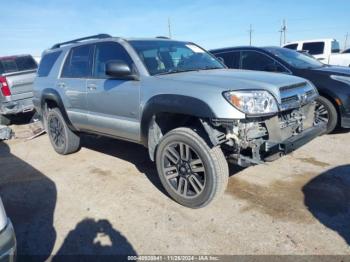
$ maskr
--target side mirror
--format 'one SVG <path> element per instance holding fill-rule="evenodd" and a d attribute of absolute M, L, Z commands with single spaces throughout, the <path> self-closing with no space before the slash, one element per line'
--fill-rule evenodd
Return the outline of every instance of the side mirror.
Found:
<path fill-rule="evenodd" d="M 106 64 L 106 75 L 107 75 L 113 78 L 120 79 L 132 80 L 136 80 L 138 78 L 134 75 L 133 75 L 130 68 L 125 62 L 121 61 L 111 61 Z"/>

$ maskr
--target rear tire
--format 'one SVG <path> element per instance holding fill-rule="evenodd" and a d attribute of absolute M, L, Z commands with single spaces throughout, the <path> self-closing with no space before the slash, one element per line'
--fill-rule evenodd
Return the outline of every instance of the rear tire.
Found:
<path fill-rule="evenodd" d="M 67 125 L 59 109 L 57 108 L 53 108 L 47 112 L 46 117 L 47 131 L 52 145 L 56 152 L 60 154 L 65 155 L 78 151 L 80 147 L 80 136 L 71 131 Z"/>
<path fill-rule="evenodd" d="M 338 114 L 336 109 L 332 102 L 327 99 L 327 98 L 321 96 L 316 99 L 315 120 L 316 124 L 321 123 L 323 123 L 322 122 L 327 124 L 327 128 L 324 134 L 328 134 L 332 132 L 333 132 L 337 125 L 338 121 Z"/>
<path fill-rule="evenodd" d="M 0 125 L 4 125 L 7 126 L 11 124 L 11 120 L 9 116 L 3 115 L 0 114 Z"/>
<path fill-rule="evenodd" d="M 199 208 L 207 205 L 218 198 L 226 189 L 229 174 L 227 161 L 220 147 L 218 146 L 210 148 L 203 138 L 199 136 L 196 132 L 189 128 L 178 128 L 169 132 L 163 137 L 158 146 L 156 154 L 156 162 L 158 174 L 163 185 L 170 196 L 181 205 L 191 208 Z"/>

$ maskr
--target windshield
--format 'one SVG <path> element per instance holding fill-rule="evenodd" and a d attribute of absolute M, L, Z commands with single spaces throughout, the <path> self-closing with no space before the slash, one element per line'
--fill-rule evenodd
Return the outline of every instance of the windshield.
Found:
<path fill-rule="evenodd" d="M 218 60 L 201 48 L 194 44 L 190 43 L 173 41 L 155 40 L 149 41 L 133 40 L 129 42 L 138 54 L 151 75 L 155 75 L 175 73 L 190 71 L 217 69 L 226 68 Z"/>
<path fill-rule="evenodd" d="M 284 48 L 266 48 L 267 52 L 268 51 L 277 57 L 278 57 L 291 66 L 300 69 L 306 69 L 319 68 L 325 65 L 311 56 L 306 54 L 300 53 L 299 52 Z"/>

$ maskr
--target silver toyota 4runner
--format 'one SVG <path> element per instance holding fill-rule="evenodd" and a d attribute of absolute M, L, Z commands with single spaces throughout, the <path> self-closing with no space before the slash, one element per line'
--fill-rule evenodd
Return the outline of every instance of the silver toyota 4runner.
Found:
<path fill-rule="evenodd" d="M 310 141 L 324 131 L 324 126 L 314 125 L 314 101 L 319 93 L 308 80 L 288 75 L 248 71 L 229 70 L 218 60 L 200 47 L 190 42 L 183 42 L 160 38 L 150 39 L 129 39 L 115 38 L 108 35 L 97 35 L 54 45 L 44 53 L 34 85 L 34 104 L 37 110 L 42 116 L 53 147 L 59 154 L 68 154 L 77 151 L 80 146 L 80 134 L 85 132 L 117 138 L 141 144 L 148 148 L 150 158 L 155 161 L 161 182 L 172 198 L 181 204 L 193 208 L 203 207 L 216 198 L 225 190 L 229 174 L 227 161 L 244 166 L 270 161 L 290 152 Z"/>

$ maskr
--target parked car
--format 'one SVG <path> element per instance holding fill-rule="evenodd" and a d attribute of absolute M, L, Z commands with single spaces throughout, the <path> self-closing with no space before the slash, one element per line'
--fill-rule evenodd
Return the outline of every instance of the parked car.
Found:
<path fill-rule="evenodd" d="M 343 49 L 342 54 L 346 54 L 350 53 L 350 48 L 344 50 Z"/>
<path fill-rule="evenodd" d="M 340 53 L 340 46 L 338 41 L 334 39 L 321 39 L 319 40 L 314 40 L 298 41 L 289 43 L 283 46 L 286 48 L 298 51 L 307 51 L 311 55 L 312 55 L 317 59 L 323 63 L 333 65 L 343 66 L 350 67 L 350 54 L 344 53 Z"/>
<path fill-rule="evenodd" d="M 43 53 L 42 59 L 34 85 L 34 105 L 43 118 L 51 143 L 56 152 L 63 155 L 75 152 L 80 148 L 80 134 L 84 132 L 114 137 L 141 144 L 148 148 L 150 159 L 155 161 L 160 179 L 167 192 L 180 204 L 193 208 L 205 206 L 225 190 L 229 175 L 227 159 L 243 166 L 262 163 L 288 153 L 308 142 L 323 132 L 325 127 L 321 125 L 314 125 L 315 101 L 319 94 L 312 83 L 304 79 L 292 76 L 258 72 L 248 72 L 229 70 L 211 54 L 193 43 L 162 39 L 130 39 L 114 38 L 107 35 L 99 35 L 57 44 Z"/>
<path fill-rule="evenodd" d="M 14 230 L 12 225 L 6 214 L 0 197 L 0 261 L 3 262 L 14 262 L 16 259 L 16 240 Z"/>
<path fill-rule="evenodd" d="M 19 55 L 21 56 L 0 57 L 0 125 L 9 125 L 11 116 L 21 113 L 32 111 L 34 108 L 32 101 L 33 95 L 33 84 L 37 69 L 37 64 L 31 55 Z"/>
<path fill-rule="evenodd" d="M 331 132 L 339 125 L 345 128 L 350 128 L 350 68 L 325 65 L 312 57 L 302 53 L 279 47 L 265 47 L 261 48 L 253 47 L 235 47 L 213 50 L 210 51 L 215 55 L 223 59 L 229 68 L 264 71 L 289 74 L 305 78 L 312 82 L 317 88 L 321 96 L 316 99 L 316 122 L 323 122 L 327 124 L 327 133 Z"/>

